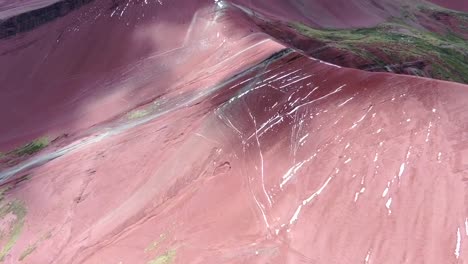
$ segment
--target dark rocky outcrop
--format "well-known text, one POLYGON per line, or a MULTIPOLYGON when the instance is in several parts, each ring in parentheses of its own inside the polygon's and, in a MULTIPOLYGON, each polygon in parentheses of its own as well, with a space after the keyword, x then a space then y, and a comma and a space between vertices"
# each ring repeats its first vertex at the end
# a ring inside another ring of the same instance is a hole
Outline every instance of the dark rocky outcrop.
POLYGON ((0 39, 16 35, 16 34, 28 31, 54 20, 55 19, 63 16, 74 10, 79 8, 93 1, 94 0, 64 0, 51 5, 14 16, 0 22, 0 39))

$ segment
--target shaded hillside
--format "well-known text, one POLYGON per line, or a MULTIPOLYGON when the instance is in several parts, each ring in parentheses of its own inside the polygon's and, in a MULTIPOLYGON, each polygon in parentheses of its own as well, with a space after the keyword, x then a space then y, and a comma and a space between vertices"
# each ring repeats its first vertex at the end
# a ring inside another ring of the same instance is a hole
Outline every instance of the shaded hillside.
POLYGON ((0 39, 3 38, 13 36, 19 33, 26 32, 53 20, 59 17, 61 17, 78 8, 93 1, 94 0, 64 0, 66 1, 61 1, 42 8, 37 9, 14 16, 2 21, 0 19, 0 39))

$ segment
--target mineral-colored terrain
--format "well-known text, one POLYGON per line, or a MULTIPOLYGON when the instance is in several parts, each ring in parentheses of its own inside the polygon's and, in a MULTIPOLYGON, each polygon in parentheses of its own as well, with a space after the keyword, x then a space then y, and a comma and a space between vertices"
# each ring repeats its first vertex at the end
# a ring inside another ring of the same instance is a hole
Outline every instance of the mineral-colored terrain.
POLYGON ((186 0, 90 0, 42 1, 0 1, 0 260, 4 263, 113 263, 117 264, 222 263, 366 263, 392 264, 399 263, 468 263, 468 220, 467 201, 468 159, 467 12, 467 1, 315 0, 232 1, 186 0))

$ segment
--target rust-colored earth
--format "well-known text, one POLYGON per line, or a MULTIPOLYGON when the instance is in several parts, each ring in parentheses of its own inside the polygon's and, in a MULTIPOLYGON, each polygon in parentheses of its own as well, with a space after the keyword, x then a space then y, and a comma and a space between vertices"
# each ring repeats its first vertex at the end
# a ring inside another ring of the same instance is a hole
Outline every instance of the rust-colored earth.
MULTIPOLYGON (((468 85, 387 73, 376 73, 340 67, 305 55, 266 33, 248 14, 253 10, 260 15, 322 27, 375 26, 396 12, 395 1, 210 1, 180 0, 106 1, 90 2, 24 31, 17 19, 16 34, 0 39, 0 149, 0 179, 2 183, 0 209, 0 260, 4 263, 146 263, 150 264, 187 263, 384 263, 468 263, 468 219, 466 187, 468 176, 468 85), (47 148, 36 151, 37 144, 23 145, 39 137, 48 137, 47 148)), ((39 4, 23 2, 5 2, 6 10, 39 4)))

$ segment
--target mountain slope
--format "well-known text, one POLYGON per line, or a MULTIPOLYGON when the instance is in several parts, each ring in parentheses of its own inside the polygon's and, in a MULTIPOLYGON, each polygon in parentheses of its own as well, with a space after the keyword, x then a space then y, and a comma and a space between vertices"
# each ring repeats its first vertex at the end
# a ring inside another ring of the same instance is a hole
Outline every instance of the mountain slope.
MULTIPOLYGON (((53 139, 46 148, 32 154, 36 143, 1 156, 0 179, 3 187, 0 202, 0 259, 6 263, 299 263, 457 263, 467 259, 466 195, 468 96, 468 85, 424 78, 344 68, 306 55, 303 51, 287 47, 301 42, 281 44, 274 30, 300 37, 286 22, 301 22, 310 32, 313 19, 283 8, 299 2, 271 1, 267 7, 263 1, 226 2, 172 0, 167 2, 134 1, 128 2, 95 1, 34 29, 0 40, 0 81, 5 84, 0 89, 0 146, 6 150, 43 136, 53 139), (264 18, 274 20, 278 27, 268 28, 264 18)), ((337 38, 336 32, 354 37, 363 31, 320 31, 323 39, 337 38)), ((324 8, 333 9, 323 0, 324 8)))

